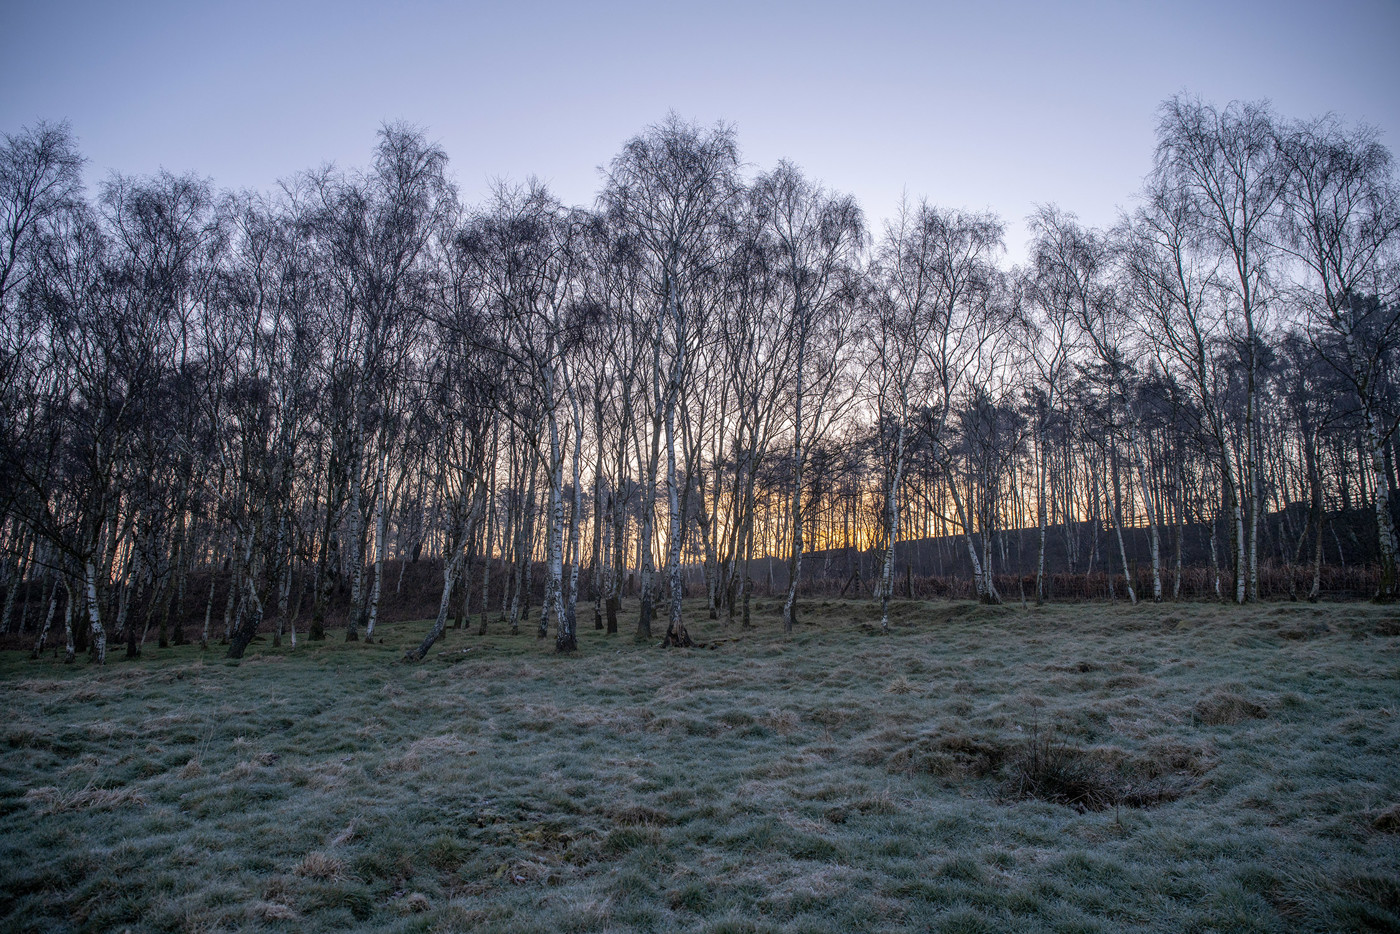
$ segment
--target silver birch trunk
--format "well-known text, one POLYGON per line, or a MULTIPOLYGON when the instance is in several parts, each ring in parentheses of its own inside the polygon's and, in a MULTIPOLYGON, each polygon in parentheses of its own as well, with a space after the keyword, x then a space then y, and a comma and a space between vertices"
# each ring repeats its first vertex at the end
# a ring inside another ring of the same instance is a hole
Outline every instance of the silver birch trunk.
MULTIPOLYGON (((1037 503, 1037 514, 1039 539, 1036 578, 1036 606, 1042 606, 1048 593, 1045 581, 1045 572, 1048 520, 1046 504, 1046 496, 1048 465, 1047 448, 1042 427, 1037 462, 1038 480, 1037 503)), ((1067 525, 1069 520, 1067 515, 1065 519, 1067 525)))
POLYGON ((217 572, 211 567, 210 573, 209 590, 206 602, 206 607, 200 644, 202 649, 208 649, 212 618, 212 610, 214 599, 217 572))
POLYGON ((564 458, 561 448, 556 416, 551 412, 549 419, 549 429, 551 437, 551 458, 549 468, 549 506, 547 528, 548 541, 547 573, 544 600, 541 612, 538 635, 541 639, 547 636, 550 614, 554 615, 557 634, 562 635, 565 626, 563 614, 562 597, 563 534, 564 512, 562 493, 564 458))
POLYGON ((573 447, 571 452, 572 466, 571 473, 574 493, 569 525, 569 552, 572 556, 569 573, 568 593, 562 618, 567 630, 560 632, 556 644, 557 651, 573 651, 577 646, 577 613, 578 585, 581 565, 580 544, 583 497, 581 483, 581 451, 584 431, 583 414, 572 390, 569 395, 574 421, 573 447))
POLYGON ((881 630, 884 635, 889 633, 888 611, 892 588, 894 555, 899 533, 899 514, 898 497, 902 482, 904 463, 906 432, 904 421, 901 416, 896 435, 895 460, 890 483, 887 489, 886 528, 887 543, 880 580, 882 608, 881 630))
POLYGON ((1138 478, 1144 507, 1149 521, 1150 551, 1152 569, 1153 597, 1154 602, 1161 602, 1162 596, 1161 557, 1160 540, 1155 503, 1151 493, 1146 465, 1136 434, 1137 416, 1132 404, 1128 404, 1127 409, 1129 428, 1127 435, 1129 449, 1138 478))
POLYGON ((656 492, 660 460, 661 434, 661 422, 665 419, 664 411, 658 410, 652 426, 652 444, 642 505, 642 520, 639 539, 639 547, 641 555, 640 582, 640 607, 637 634, 638 639, 649 639, 651 635, 651 624, 653 612, 653 589, 654 565, 652 541, 654 531, 656 492))
MULTIPOLYGON (((496 470, 497 442, 493 435, 488 486, 485 495, 485 512, 482 542, 483 567, 482 578, 481 606, 478 635, 486 635, 489 615, 489 590, 495 517, 496 487, 496 470)), ((502 549, 504 557, 504 542, 502 549)))
POLYGON ((595 464, 593 491, 593 531, 591 549, 592 566, 591 574, 594 604, 594 630, 603 630, 603 588, 606 575, 605 564, 608 552, 604 545, 603 461, 603 419, 601 398, 595 396, 593 403, 597 458, 595 464))
POLYGON ((88 618, 93 644, 93 657, 98 664, 105 664, 106 650, 106 631, 101 621, 96 580, 96 567, 93 559, 89 557, 84 564, 84 585, 88 618))
POLYGON ((65 634, 65 664, 73 663, 76 653, 74 637, 74 618, 76 610, 76 601, 72 586, 65 574, 63 584, 65 591, 65 614, 64 618, 65 634))
POLYGON ((794 485, 791 510, 793 528, 791 552, 789 560, 789 585, 783 612, 785 631, 791 633, 796 622, 796 598, 801 569, 801 559, 803 547, 802 492, 803 468, 802 405, 806 336, 805 320, 800 327, 795 377, 793 463, 794 485))
POLYGON ((437 614, 434 625, 428 634, 420 644, 405 654, 405 661, 421 661, 433 645, 441 638, 445 631, 454 587, 462 571, 467 545, 476 530, 476 511, 473 510, 461 535, 454 544, 450 559, 445 564, 443 574, 444 580, 437 614))
POLYGON ((366 625, 366 640, 372 640, 377 619, 379 602, 382 589, 383 567, 386 549, 386 513, 388 444, 381 452, 376 472, 375 535, 375 560, 372 585, 368 601, 366 625))
POLYGON ((59 583, 56 578, 51 587, 50 595, 47 605, 47 611, 33 650, 30 658, 37 659, 42 652, 55 614, 57 602, 57 594, 59 583))
MULTIPOLYGON (((1115 456, 1112 480, 1114 501, 1111 505, 1112 518, 1127 592, 1131 604, 1136 606, 1137 600, 1134 583, 1129 569, 1122 530, 1121 515, 1121 501, 1119 475, 1115 456)), ((1108 491, 1104 489, 1106 497, 1108 491)))
MULTIPOLYGON (((675 398, 680 386, 675 385, 667 406, 666 419, 667 465, 667 491, 669 518, 668 558, 667 563, 670 591, 669 621, 667 639, 672 644, 686 646, 691 644, 682 619, 682 606, 683 586, 681 570, 682 524, 676 466, 675 398)), ((678 373, 673 376, 673 384, 680 382, 678 373)))
POLYGON ((1380 579, 1376 600, 1386 602, 1395 599, 1397 591, 1396 570, 1397 541, 1395 527, 1390 507, 1389 486, 1385 464, 1385 444, 1377 415, 1373 407, 1367 405, 1366 416, 1371 480, 1374 493, 1374 507, 1377 521, 1379 541, 1380 579))
POLYGON ((949 481, 948 485, 962 528, 973 572, 975 592, 979 601, 991 604, 999 604, 1001 600, 993 585, 990 575, 978 555, 975 541, 971 530, 970 513, 966 508, 949 463, 945 460, 945 471, 949 481))

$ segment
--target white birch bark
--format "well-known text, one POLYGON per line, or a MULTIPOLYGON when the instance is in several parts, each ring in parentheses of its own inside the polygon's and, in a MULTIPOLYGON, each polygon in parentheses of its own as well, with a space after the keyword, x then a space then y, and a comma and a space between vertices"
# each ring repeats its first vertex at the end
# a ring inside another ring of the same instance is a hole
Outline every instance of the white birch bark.
POLYGON ((93 642, 92 648, 95 661, 99 664, 105 664, 106 652, 106 632, 100 618, 95 563, 90 556, 84 563, 84 585, 89 625, 93 642))

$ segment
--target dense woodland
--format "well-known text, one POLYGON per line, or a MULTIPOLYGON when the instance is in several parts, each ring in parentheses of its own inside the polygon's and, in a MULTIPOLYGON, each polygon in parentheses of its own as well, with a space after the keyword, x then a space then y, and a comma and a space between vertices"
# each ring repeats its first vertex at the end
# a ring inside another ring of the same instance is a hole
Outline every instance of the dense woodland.
POLYGON ((1024 265, 1008 264, 1001 218, 918 200, 873 226, 856 203, 784 163, 758 171, 742 163, 734 130, 668 118, 627 141, 606 167, 592 208, 565 207, 541 184, 498 184, 483 204, 464 204, 449 177, 447 155, 416 127, 385 125, 368 169, 323 168, 290 176, 275 193, 221 191, 199 175, 111 176, 92 194, 82 187, 83 160, 67 124, 39 124, 5 137, 0 164, 0 629, 34 648, 105 658, 108 645, 226 641, 237 658, 260 630, 275 638, 372 637, 390 592, 430 586, 437 619, 417 658, 451 625, 535 627, 565 652, 576 647, 577 622, 690 645, 681 597, 704 598, 710 616, 747 625, 755 591, 778 597, 790 628, 806 595, 847 593, 889 600, 907 593, 967 593, 989 603, 1099 596, 1132 599, 1319 597, 1337 580, 1384 600, 1395 597, 1400 214, 1391 156, 1373 131, 1334 119, 1290 120, 1259 104, 1211 105, 1183 96, 1162 105, 1153 170, 1117 225, 1095 230, 1055 205, 1035 212, 1024 265), (638 618, 619 623, 622 597, 639 598, 638 618))

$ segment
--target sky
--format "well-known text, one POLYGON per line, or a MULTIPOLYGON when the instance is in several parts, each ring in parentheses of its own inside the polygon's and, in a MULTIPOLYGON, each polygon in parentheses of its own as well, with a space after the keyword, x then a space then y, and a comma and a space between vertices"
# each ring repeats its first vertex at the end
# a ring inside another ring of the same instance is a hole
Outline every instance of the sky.
POLYGON ((950 207, 995 211, 1007 221, 1009 260, 1025 256, 1023 219, 1040 204, 1055 203, 1092 225, 1110 225, 1132 200, 1151 164, 1159 104, 1182 92, 1215 104, 1268 98, 1285 117, 1331 113, 1376 127, 1392 150, 1400 144, 1400 0, 1149 2, 762 2, 412 2, 89 2, 6 0, 0 6, 0 131, 11 133, 40 119, 69 121, 86 158, 93 188, 111 173, 198 172, 222 187, 272 190, 280 179, 331 162, 350 169, 368 164, 379 125, 401 119, 420 126, 450 154, 452 172, 466 201, 481 201, 494 179, 541 178, 568 204, 592 204, 601 170, 625 142, 672 111, 701 124, 733 123, 750 172, 787 158, 832 189, 857 196, 877 233, 905 196, 950 207))

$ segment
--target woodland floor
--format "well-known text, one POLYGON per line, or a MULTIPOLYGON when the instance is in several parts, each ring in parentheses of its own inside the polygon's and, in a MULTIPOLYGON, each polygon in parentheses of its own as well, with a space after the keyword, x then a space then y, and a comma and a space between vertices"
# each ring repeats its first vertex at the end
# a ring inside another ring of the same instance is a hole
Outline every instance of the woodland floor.
POLYGON ((864 602, 816 602, 796 634, 782 634, 774 601, 764 600, 753 631, 696 623, 696 638, 729 640, 712 649, 668 650, 584 629, 578 654, 561 658, 531 635, 452 633, 419 665, 399 661, 427 623, 382 626, 383 644, 328 642, 279 649, 257 642, 242 663, 224 662, 221 649, 148 650, 142 661, 124 662, 118 645, 105 669, 6 652, 0 664, 0 930, 41 931, 385 930, 390 931, 1270 931, 1400 930, 1400 609, 1366 604, 1146 605, 1079 604, 1028 610, 936 602, 897 604, 890 637, 874 633, 875 611, 864 602))

